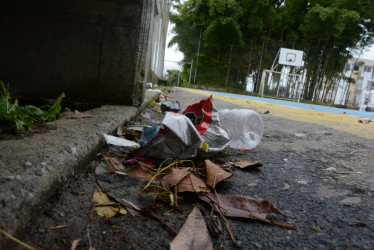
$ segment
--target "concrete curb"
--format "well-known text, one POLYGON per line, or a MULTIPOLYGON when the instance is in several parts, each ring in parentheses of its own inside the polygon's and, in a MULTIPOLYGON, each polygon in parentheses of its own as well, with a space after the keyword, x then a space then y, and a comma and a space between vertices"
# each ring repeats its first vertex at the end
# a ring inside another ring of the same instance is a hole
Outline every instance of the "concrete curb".
MULTIPOLYGON (((42 212, 46 203, 55 193, 56 189, 82 169, 105 143, 102 133, 112 134, 121 123, 130 121, 135 117, 145 108, 148 101, 157 97, 158 92, 151 92, 147 91, 145 100, 140 107, 118 106, 105 106, 87 111, 93 118, 79 119, 61 119, 48 124, 54 128, 43 134, 36 134, 30 137, 19 140, 0 141, 0 228, 16 237, 21 237, 31 226, 42 212)), ((10 239, 0 234, 0 246, 5 246, 10 243, 10 239)))

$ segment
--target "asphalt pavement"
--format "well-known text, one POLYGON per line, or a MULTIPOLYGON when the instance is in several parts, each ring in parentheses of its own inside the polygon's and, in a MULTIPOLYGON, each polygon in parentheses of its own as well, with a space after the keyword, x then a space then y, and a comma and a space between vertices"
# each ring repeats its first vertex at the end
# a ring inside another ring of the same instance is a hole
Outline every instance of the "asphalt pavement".
MULTIPOLYGON (((288 217, 276 216, 276 220, 295 225, 295 230, 288 229, 250 219, 226 219, 239 246, 234 246, 228 234, 225 230, 216 238, 212 237, 213 249, 252 249, 256 248, 273 249, 374 249, 374 171, 373 167, 374 151, 374 140, 370 136, 370 130, 360 126, 372 124, 360 124, 356 118, 352 119, 343 114, 310 113, 296 108, 286 108, 254 101, 214 95, 213 102, 217 109, 249 108, 259 112, 264 122, 264 133, 261 143, 255 149, 244 151, 232 150, 233 154, 211 159, 215 161, 236 161, 242 159, 262 162, 263 166, 256 170, 235 170, 232 177, 217 186, 217 193, 231 195, 240 195, 269 200, 288 217), (358 126, 366 133, 354 133, 358 126), (349 129, 344 128, 349 125, 349 129)), ((97 249, 167 249, 174 236, 163 224, 151 219, 108 219, 102 218, 91 212, 92 205, 91 201, 93 192, 98 186, 92 171, 92 165, 88 165, 84 172, 68 183, 60 190, 57 198, 49 203, 43 215, 32 230, 32 238, 41 244, 54 248, 69 248, 73 240, 87 235, 87 224, 90 224, 90 243, 97 249), (70 225, 57 231, 45 229, 58 225, 70 225)), ((178 232, 192 208, 187 205, 183 210, 170 212, 168 207, 158 210, 157 215, 178 232)), ((177 88, 172 94, 172 98, 179 101, 183 109, 194 101, 210 94, 201 92, 177 88)), ((136 117, 132 124, 141 124, 145 122, 160 123, 163 115, 156 110, 143 111, 143 116, 136 117), (149 116, 148 120, 141 117, 149 116)), ((88 247, 87 239, 82 241, 81 247, 88 247)), ((33 240, 26 238, 29 244, 33 244, 33 240)))

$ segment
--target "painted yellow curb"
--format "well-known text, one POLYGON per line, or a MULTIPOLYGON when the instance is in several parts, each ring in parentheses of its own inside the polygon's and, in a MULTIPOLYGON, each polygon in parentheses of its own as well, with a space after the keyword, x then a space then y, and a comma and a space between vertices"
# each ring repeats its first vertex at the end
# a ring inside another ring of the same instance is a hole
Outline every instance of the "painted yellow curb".
MULTIPOLYGON (((303 109, 267 103, 256 101, 224 96, 213 94, 213 97, 221 100, 263 113, 268 110, 271 115, 284 118, 291 120, 315 124, 324 126, 338 130, 347 132, 368 139, 374 139, 374 121, 366 124, 364 123, 360 123, 359 120, 365 121, 369 119, 359 118, 343 114, 338 114, 319 111, 303 109)), ((208 93, 193 89, 179 88, 189 92, 209 96, 211 95, 208 93)))

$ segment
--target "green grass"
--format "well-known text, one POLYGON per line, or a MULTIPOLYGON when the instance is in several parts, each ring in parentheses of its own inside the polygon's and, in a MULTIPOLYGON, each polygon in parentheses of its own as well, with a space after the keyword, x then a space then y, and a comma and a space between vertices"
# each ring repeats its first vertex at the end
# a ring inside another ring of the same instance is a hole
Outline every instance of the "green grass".
POLYGON ((35 130, 35 122, 44 122, 51 121, 55 120, 61 111, 61 101, 65 96, 64 92, 61 95, 52 105, 45 105, 39 108, 32 105, 20 106, 17 99, 13 100, 10 94, 9 89, 9 83, 7 86, 0 80, 0 124, 5 125, 10 125, 15 124, 17 130, 23 130, 27 129, 31 130, 35 130))

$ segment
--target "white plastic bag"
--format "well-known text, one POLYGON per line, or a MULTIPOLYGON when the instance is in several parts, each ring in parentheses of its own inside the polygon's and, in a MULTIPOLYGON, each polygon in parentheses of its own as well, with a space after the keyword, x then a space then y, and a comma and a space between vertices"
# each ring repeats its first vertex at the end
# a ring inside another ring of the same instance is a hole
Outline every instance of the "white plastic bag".
POLYGON ((230 147, 238 149, 250 149, 254 148, 258 145, 261 140, 263 133, 263 122, 261 116, 256 112, 252 110, 246 109, 225 109, 218 112, 221 126, 228 134, 230 140, 229 145, 230 147))
POLYGON ((197 155, 198 151, 209 153, 219 152, 228 146, 229 139, 228 135, 224 129, 222 129, 219 120, 219 116, 212 102, 212 96, 200 99, 188 106, 182 114, 167 112, 162 124, 163 125, 159 132, 158 136, 143 145, 139 151, 137 156, 156 158, 167 158, 188 159, 197 155))
POLYGON ((201 148, 204 143, 202 138, 189 118, 181 114, 170 112, 166 112, 166 116, 162 122, 163 126, 159 132, 159 135, 144 145, 143 146, 138 153, 138 156, 164 159, 168 158, 187 159, 197 155, 197 148, 201 148))

